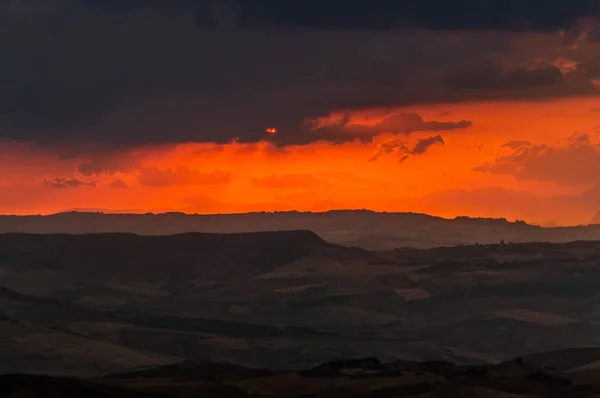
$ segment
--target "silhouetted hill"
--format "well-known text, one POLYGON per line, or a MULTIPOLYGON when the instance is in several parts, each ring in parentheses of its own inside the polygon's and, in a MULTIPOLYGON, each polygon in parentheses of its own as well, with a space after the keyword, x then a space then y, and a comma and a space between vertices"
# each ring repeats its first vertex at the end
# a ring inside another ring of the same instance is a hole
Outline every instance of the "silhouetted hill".
MULTIPOLYGON (((117 273, 122 282, 125 276, 130 280, 174 277, 173 271, 183 279, 189 273, 201 272, 207 275, 221 275, 233 272, 238 277, 252 275, 273 270, 277 266, 335 247, 310 231, 283 231, 273 232, 235 233, 231 234, 191 233, 163 236, 143 236, 127 233, 109 233, 72 235, 60 234, 28 234, 12 233, 0 234, 0 258, 14 265, 66 272, 64 278, 75 278, 83 274, 100 278, 117 273)), ((338 248, 346 252, 351 249, 338 248)))
POLYGON ((329 242, 360 247, 372 250, 384 250, 407 246, 424 248, 438 246, 480 243, 485 244, 496 243, 502 240, 516 242, 542 241, 563 242, 578 240, 600 240, 600 225, 594 226, 545 228, 529 225, 521 221, 511 222, 501 219, 457 217, 453 220, 413 213, 381 213, 364 210, 317 212, 289 212, 205 215, 189 215, 181 213, 149 214, 114 214, 70 212, 46 216, 0 216, 0 232, 12 232, 58 234, 107 233, 133 233, 143 235, 167 235, 191 232, 226 233, 289 230, 310 230, 329 242))

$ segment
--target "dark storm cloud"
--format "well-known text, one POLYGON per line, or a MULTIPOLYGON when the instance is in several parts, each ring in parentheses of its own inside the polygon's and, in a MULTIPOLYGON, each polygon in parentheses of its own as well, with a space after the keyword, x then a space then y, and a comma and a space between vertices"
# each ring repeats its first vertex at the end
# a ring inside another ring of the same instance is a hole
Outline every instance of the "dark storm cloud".
POLYGON ((533 144, 529 141, 525 140, 511 140, 501 145, 502 148, 509 148, 514 150, 518 150, 519 148, 526 147, 531 147, 532 145, 533 144))
POLYGON ((491 64, 461 69, 450 73, 441 81, 446 85, 454 89, 490 90, 519 90, 556 84, 560 82, 563 77, 561 70, 558 67, 552 66, 536 68, 532 69, 520 68, 509 70, 504 70, 499 66, 491 64))
POLYGON ((455 122, 451 121, 439 122, 441 121, 426 121, 419 115, 415 113, 401 113, 391 115, 385 119, 373 125, 355 124, 351 123, 348 116, 343 117, 339 122, 317 128, 312 130, 306 134, 306 139, 312 141, 323 140, 337 142, 342 142, 350 140, 359 139, 365 141, 369 141, 374 137, 382 133, 408 134, 421 131, 435 131, 465 129, 472 126, 472 122, 467 120, 463 120, 455 122))
POLYGON ((91 186, 95 187, 97 182, 85 182, 81 180, 73 178, 74 179, 60 178, 55 178, 49 180, 45 179, 43 184, 55 188, 77 188, 83 186, 91 186))
POLYGON ((80 173, 87 176, 94 175, 98 175, 104 173, 113 174, 117 172, 128 173, 132 172, 140 168, 140 161, 134 154, 119 152, 105 152, 107 153, 96 154, 88 161, 83 162, 79 164, 78 169, 80 173))
MULTIPOLYGON (((446 98, 447 94, 438 95, 432 87, 430 75, 441 62, 451 63, 452 53, 469 60, 469 43, 477 45, 478 38, 448 44, 438 41, 428 32, 421 38, 348 35, 262 37, 221 34, 213 35, 192 30, 177 31, 170 24, 155 26, 143 18, 141 22, 114 26, 94 17, 76 33, 66 33, 55 37, 44 32, 20 28, 20 43, 0 37, 0 48, 10 61, 0 65, 0 137, 48 143, 90 140, 124 144, 206 141, 224 143, 236 138, 241 142, 254 142, 264 138, 266 127, 276 127, 279 131, 274 141, 289 143, 307 143, 306 131, 299 128, 305 119, 327 115, 331 110, 398 105, 446 98), (414 63, 404 63, 404 56, 414 57, 414 63), (422 53, 423 45, 434 52, 422 53), (397 48, 403 48, 399 54, 391 51, 397 48)), ((496 45, 487 43, 488 47, 504 46, 499 38, 496 45)))
POLYGON ((567 141, 575 145, 589 145, 591 141, 591 138, 589 134, 580 132, 575 132, 570 136, 568 137, 567 141))
POLYGON ((368 161, 374 161, 380 158, 381 156, 394 153, 398 153, 401 155, 400 162, 401 164, 411 156, 416 156, 424 154, 434 145, 444 145, 445 143, 442 136, 438 134, 439 135, 418 139, 415 145, 412 146, 404 140, 398 139, 391 140, 384 142, 378 146, 375 152, 368 161))
POLYGON ((464 0, 460 1, 438 0, 358 0, 339 2, 316 0, 165 0, 136 1, 107 0, 80 0, 79 4, 84 4, 115 13, 129 11, 145 7, 163 7, 166 13, 180 7, 191 7, 195 9, 194 18, 197 25, 206 28, 232 27, 245 28, 307 29, 326 30, 384 30, 416 27, 428 29, 482 29, 551 30, 570 27, 578 17, 599 16, 600 4, 597 0, 547 0, 543 2, 535 0, 464 0))
MULTIPOLYGON (((574 17, 594 14, 593 2, 545 2, 538 10, 526 1, 478 4, 420 1, 346 2, 343 9, 331 8, 323 1, 259 0, 252 2, 218 0, 214 9, 205 1, 179 0, 118 1, 114 0, 0 0, 0 137, 44 143, 88 141, 130 145, 194 141, 225 143, 234 139, 251 143, 265 138, 265 128, 277 127, 276 143, 307 143, 314 139, 330 139, 324 130, 312 137, 302 122, 336 111, 446 101, 528 97, 532 86, 548 84, 553 88, 543 95, 587 94, 595 88, 584 84, 571 86, 551 68, 521 72, 522 55, 512 56, 515 33, 491 28, 529 27, 536 30, 567 26, 574 17), (508 66, 478 75, 475 84, 454 75, 455 86, 438 84, 465 66, 505 58, 508 66), (388 31, 396 22, 405 27, 457 29, 453 31, 388 31), (268 30, 205 29, 198 25, 239 28, 266 26, 268 30), (487 91, 507 83, 514 89, 493 94, 487 91), (465 93, 463 88, 474 84, 482 90, 465 93), (465 32, 463 29, 490 28, 484 32, 465 32)), ((113 169, 96 162, 82 165, 84 173, 113 169)))
POLYGON ((545 30, 565 29, 572 25, 577 18, 600 16, 600 2, 596 0, 548 0, 541 2, 534 0, 465 0, 459 1, 437 0, 355 0, 341 3, 316 0, 128 0, 0 0, 0 10, 15 16, 32 15, 36 16, 81 11, 103 12, 117 20, 139 11, 158 10, 167 17, 183 10, 190 13, 191 18, 199 27, 210 28, 224 27, 333 30, 388 30, 396 28, 453 29, 484 29, 545 30))
POLYGON ((596 43, 600 43, 600 26, 594 26, 594 27, 588 30, 587 33, 587 39, 591 42, 596 43))
POLYGON ((424 153, 432 146, 437 144, 444 145, 444 139, 439 135, 421 139, 419 139, 417 143, 410 152, 410 154, 415 155, 419 155, 424 153))

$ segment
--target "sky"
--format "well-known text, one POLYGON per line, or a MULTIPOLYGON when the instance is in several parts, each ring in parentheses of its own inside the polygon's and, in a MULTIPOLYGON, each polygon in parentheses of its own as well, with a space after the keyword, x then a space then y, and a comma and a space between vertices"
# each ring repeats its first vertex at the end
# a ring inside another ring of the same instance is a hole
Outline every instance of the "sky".
POLYGON ((147 212, 228 213, 258 211, 356 209, 420 212, 442 216, 506 217, 546 225, 587 224, 600 209, 600 0, 543 1, 358 0, 333 7, 331 2, 312 0, 129 0, 0 0, 0 165, 0 214, 46 214, 72 210, 147 212))

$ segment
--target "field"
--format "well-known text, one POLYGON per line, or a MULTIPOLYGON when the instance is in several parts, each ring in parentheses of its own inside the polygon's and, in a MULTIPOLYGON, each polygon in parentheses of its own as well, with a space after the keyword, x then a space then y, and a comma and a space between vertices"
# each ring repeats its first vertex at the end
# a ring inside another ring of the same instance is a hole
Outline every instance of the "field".
POLYGON ((308 230, 233 234, 209 234, 195 233, 167 236, 141 236, 130 234, 48 235, 0 234, 0 266, 3 270, 0 294, 0 371, 89 377, 191 360, 200 360, 279 370, 299 370, 335 359, 374 356, 385 362, 435 360, 464 365, 499 363, 516 356, 545 351, 600 346, 600 313, 597 309, 600 245, 596 242, 502 244, 372 251, 329 243, 308 230))

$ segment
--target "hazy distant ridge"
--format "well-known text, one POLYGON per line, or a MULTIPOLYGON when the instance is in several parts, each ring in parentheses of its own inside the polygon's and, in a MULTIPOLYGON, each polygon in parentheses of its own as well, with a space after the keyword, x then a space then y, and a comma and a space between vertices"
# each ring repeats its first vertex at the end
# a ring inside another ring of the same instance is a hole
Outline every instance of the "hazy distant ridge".
POLYGON ((145 214, 112 214, 84 212, 72 212, 43 216, 0 216, 0 232, 81 234, 88 233, 126 232, 144 235, 167 235, 190 232, 226 233, 289 230, 311 230, 327 241, 377 250, 406 246, 419 247, 481 243, 516 242, 538 241, 561 242, 580 240, 600 240, 600 225, 544 228, 527 224, 521 221, 513 222, 501 219, 460 217, 449 219, 414 213, 382 213, 364 210, 317 212, 288 212, 200 215, 193 215, 181 213, 145 214))

